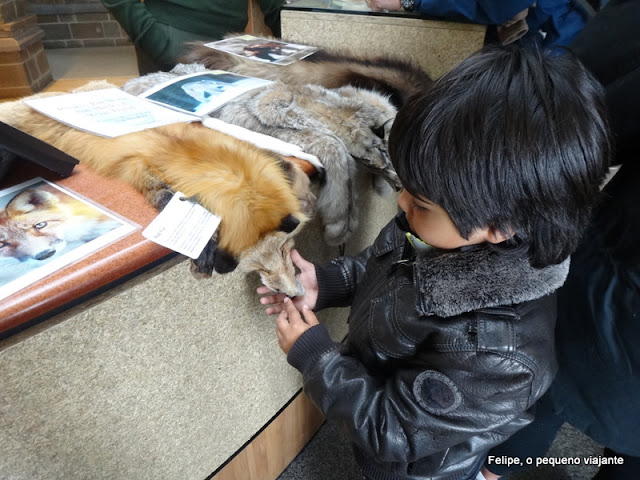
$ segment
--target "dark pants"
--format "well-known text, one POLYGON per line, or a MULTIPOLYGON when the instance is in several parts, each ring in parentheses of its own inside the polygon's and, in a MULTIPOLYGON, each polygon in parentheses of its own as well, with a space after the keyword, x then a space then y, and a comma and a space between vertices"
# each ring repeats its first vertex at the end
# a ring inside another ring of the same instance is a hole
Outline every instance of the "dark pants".
POLYGON ((181 30, 171 26, 158 23, 155 28, 163 29, 165 34, 169 39, 168 46, 160 53, 158 53, 156 58, 148 53, 139 45, 135 45, 139 74, 143 75, 160 71, 169 71, 174 68, 183 52, 187 42, 203 42, 216 40, 216 38, 212 38, 181 30))
POLYGON ((150 73, 154 73, 160 71, 168 71, 165 66, 163 70, 163 66, 158 64, 143 50, 139 46, 135 46, 135 50, 137 61, 139 74, 142 76, 150 73))
MULTIPOLYGON (((475 480, 483 465, 483 461, 484 455, 479 455, 473 465, 470 467, 465 476, 462 478, 455 477, 459 480, 475 480)), ((362 480, 374 480, 369 477, 363 474, 362 476, 362 480)))
POLYGON ((611 457, 621 457, 624 462, 622 465, 603 465, 599 470, 593 480, 623 480, 640 478, 640 457, 634 457, 627 455, 617 453, 612 450, 605 448, 602 456, 611 457))
MULTIPOLYGON (((512 436, 506 443, 499 445, 490 451, 490 455, 498 457, 503 456, 520 458, 522 466, 513 465, 508 467, 500 465, 485 464, 486 468, 493 473, 499 475, 505 475, 511 472, 518 471, 532 467, 526 465, 525 460, 528 457, 534 458, 539 457, 544 457, 553 442, 558 431, 565 422, 563 418, 555 414, 548 396, 544 395, 536 405, 536 417, 532 423, 512 436)), ((636 457, 618 453, 605 447, 602 457, 617 457, 622 458, 623 464, 602 465, 593 480, 625 480, 640 479, 640 457, 636 457)))
POLYGON ((509 466, 493 464, 487 461, 484 466, 495 475, 504 475, 511 472, 531 468, 526 465, 525 459, 529 457, 533 458, 544 457, 552 443, 558 431, 564 423, 564 419, 555 414, 548 396, 544 395, 536 404, 536 414, 533 422, 509 438, 507 442, 494 447, 488 455, 498 457, 505 456, 519 458, 521 466, 513 465, 509 466))

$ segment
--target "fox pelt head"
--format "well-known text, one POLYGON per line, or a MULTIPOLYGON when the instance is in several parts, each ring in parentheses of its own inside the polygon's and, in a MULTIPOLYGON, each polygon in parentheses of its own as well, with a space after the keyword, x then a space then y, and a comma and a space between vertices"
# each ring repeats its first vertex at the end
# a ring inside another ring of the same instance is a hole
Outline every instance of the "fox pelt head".
POLYGON ((283 293, 291 297, 302 295, 304 290, 296 277, 296 270, 290 256, 291 251, 294 246, 294 240, 291 235, 281 232, 275 232, 267 235, 252 247, 248 249, 241 255, 237 271, 244 272, 258 272, 263 285, 275 292, 283 293))
POLYGON ((289 233, 307 220, 287 174, 280 165, 281 157, 197 124, 175 124, 160 128, 161 138, 146 138, 148 131, 139 132, 141 144, 146 147, 137 154, 146 156, 159 177, 173 189, 195 199, 203 206, 222 218, 219 230, 219 247, 233 256, 238 256, 268 233, 278 230, 289 233))

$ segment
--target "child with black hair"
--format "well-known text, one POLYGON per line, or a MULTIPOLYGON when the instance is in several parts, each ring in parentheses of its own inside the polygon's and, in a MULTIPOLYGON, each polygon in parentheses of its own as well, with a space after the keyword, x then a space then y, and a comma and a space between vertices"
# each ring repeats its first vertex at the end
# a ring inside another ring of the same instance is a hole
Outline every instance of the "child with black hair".
POLYGON ((477 478, 487 451, 532 421, 533 405, 549 386, 555 371, 553 336, 556 311, 554 291, 565 282, 570 256, 583 232, 607 169, 610 146, 603 96, 598 82, 572 56, 559 57, 511 46, 484 48, 441 77, 431 89, 415 96, 399 111, 390 136, 390 155, 405 189, 397 199, 402 213, 389 223, 371 246, 354 258, 339 257, 323 268, 307 262, 296 252, 292 254, 305 295, 291 299, 259 287, 268 314, 275 314, 279 344, 291 364, 303 374, 305 392, 330 420, 339 421, 354 444, 356 459, 366 479, 394 480, 413 479, 464 480, 477 478), (347 343, 334 343, 311 311, 325 308, 351 305, 347 343))

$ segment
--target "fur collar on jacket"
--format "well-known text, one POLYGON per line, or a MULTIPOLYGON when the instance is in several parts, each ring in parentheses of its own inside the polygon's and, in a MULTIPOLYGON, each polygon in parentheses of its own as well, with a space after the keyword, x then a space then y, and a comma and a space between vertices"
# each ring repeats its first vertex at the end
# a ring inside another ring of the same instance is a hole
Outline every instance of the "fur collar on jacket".
POLYGON ((519 303, 536 299, 549 294, 562 286, 567 276, 570 262, 569 258, 560 264, 538 269, 531 266, 526 258, 516 255, 501 254, 489 246, 480 246, 443 254, 435 250, 419 257, 415 264, 416 281, 420 287, 422 308, 426 314, 448 317, 479 309, 519 303))

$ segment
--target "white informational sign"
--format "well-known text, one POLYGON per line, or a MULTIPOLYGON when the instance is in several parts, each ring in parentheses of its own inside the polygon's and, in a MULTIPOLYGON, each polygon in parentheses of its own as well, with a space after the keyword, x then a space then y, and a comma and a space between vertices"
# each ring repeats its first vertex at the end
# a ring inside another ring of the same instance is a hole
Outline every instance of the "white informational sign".
POLYGON ((178 112, 160 106, 125 92, 117 88, 105 89, 59 95, 49 97, 25 100, 25 103, 35 110, 60 122, 81 130, 109 138, 173 123, 188 122, 199 120, 196 116, 178 112))
POLYGON ((145 238, 191 258, 197 259, 219 226, 221 218, 213 214, 200 205, 191 201, 178 191, 162 211, 147 227, 142 233, 145 238))
POLYGON ((271 84, 272 81, 245 76, 218 70, 179 76, 174 79, 156 86, 138 96, 131 95, 117 88, 110 88, 25 100, 26 104, 37 111, 71 127, 94 134, 110 138, 169 124, 198 121, 227 102, 251 90, 271 84))

